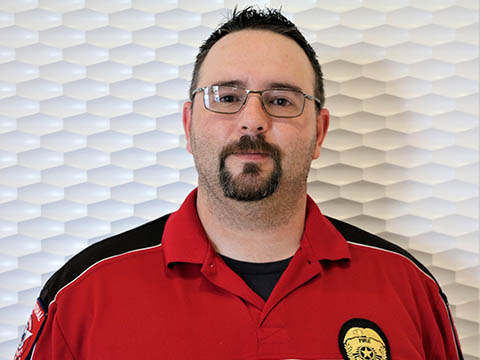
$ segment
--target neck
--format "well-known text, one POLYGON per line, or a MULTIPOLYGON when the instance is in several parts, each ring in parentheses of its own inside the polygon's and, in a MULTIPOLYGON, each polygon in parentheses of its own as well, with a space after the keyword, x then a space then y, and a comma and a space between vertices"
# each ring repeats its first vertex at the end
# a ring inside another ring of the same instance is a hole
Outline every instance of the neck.
POLYGON ((282 191, 281 187, 275 194, 263 200, 248 202, 238 201, 224 197, 222 193, 209 191, 204 187, 199 185, 197 200, 197 210, 203 226, 209 239, 218 253, 234 259, 253 262, 265 262, 281 260, 293 256, 299 246, 304 228, 306 205, 306 185, 301 186, 293 191, 282 191))

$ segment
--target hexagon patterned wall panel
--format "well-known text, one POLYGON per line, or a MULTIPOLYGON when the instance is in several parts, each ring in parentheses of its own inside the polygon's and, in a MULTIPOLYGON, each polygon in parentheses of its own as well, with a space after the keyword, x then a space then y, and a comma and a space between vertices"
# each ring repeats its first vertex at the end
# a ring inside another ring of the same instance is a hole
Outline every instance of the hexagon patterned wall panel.
MULTIPOLYGON (((224 0, 112 0, 0 0, 0 359, 11 359, 37 294, 47 278, 69 258, 89 244, 175 210, 196 183, 195 163, 186 151, 180 109, 186 98, 194 59, 200 43, 237 3, 240 7, 252 2, 224 0)), ((480 280, 478 222, 478 0, 376 0, 294 1, 266 0, 257 3, 278 7, 299 26, 316 50, 325 74, 328 107, 333 119, 321 157, 313 163, 309 179, 309 191, 325 213, 369 230, 408 249, 434 273, 449 297, 466 359, 480 359, 479 336, 480 280)))

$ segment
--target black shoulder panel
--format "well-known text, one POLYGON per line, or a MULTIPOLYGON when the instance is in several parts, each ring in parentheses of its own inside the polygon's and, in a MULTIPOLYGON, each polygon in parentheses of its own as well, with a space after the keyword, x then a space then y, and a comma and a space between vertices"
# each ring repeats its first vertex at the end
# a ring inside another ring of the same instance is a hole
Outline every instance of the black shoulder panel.
POLYGON ((446 307, 449 320, 457 350, 459 359, 463 360, 464 358, 460 348, 459 341, 455 329, 452 316, 448 304, 448 300, 446 296, 443 292, 438 282, 426 267, 408 252, 402 248, 392 243, 377 236, 367 232, 359 228, 336 219, 327 217, 329 221, 333 224, 336 229, 340 232, 347 242, 360 245, 367 246, 384 250, 398 254, 405 257, 414 263, 419 269, 436 283, 441 297, 446 307))
POLYGON ((167 215, 122 233, 100 241, 91 245, 73 257, 57 271, 52 276, 47 282, 42 290, 39 298, 43 306, 45 311, 48 311, 48 306, 54 299, 58 291, 75 279, 87 269, 94 264, 104 259, 131 251, 155 246, 161 244, 164 228, 169 215, 167 215))
MULTIPOLYGON (((426 267, 407 251, 400 247, 375 235, 354 226, 333 218, 327 217, 327 218, 348 242, 380 249, 399 254, 405 257, 411 261, 423 272, 438 284, 434 277, 426 267)), ((441 297, 444 297, 443 292, 441 297)))

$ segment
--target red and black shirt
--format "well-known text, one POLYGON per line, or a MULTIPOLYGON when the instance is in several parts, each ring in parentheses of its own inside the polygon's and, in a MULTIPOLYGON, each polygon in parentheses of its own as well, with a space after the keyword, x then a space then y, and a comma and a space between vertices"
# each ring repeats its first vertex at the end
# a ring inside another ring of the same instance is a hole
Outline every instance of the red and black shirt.
POLYGON ((178 211, 121 234, 96 243, 75 256, 50 278, 41 293, 16 354, 15 360, 194 359, 422 359, 448 360, 463 359, 445 296, 429 271, 405 251, 393 244, 345 223, 324 217, 312 199, 308 198, 304 234, 299 247, 266 301, 250 288, 217 254, 208 240, 196 211, 196 190, 187 197, 178 211))

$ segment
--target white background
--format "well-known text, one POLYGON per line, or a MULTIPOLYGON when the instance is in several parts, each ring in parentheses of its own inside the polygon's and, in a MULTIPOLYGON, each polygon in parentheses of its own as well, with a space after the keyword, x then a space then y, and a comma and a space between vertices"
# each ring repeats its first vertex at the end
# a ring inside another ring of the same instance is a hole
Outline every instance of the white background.
MULTIPOLYGON (((0 0, 0 359, 10 359, 38 293, 48 277, 70 257, 89 244, 176 209, 197 181, 192 158, 185 150, 180 110, 185 101, 197 48, 236 3, 242 6, 252 2, 179 0, 0 0)), ((478 0, 310 0, 278 1, 259 1, 259 5, 282 6, 284 14, 295 22, 316 49, 326 78, 327 106, 334 117, 320 159, 314 162, 309 179, 309 191, 325 213, 361 227, 407 248, 433 272, 449 297, 466 359, 479 359, 479 290, 480 286, 478 214, 478 0)))

